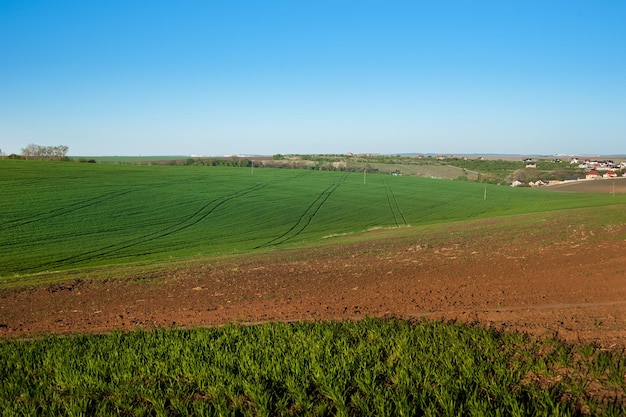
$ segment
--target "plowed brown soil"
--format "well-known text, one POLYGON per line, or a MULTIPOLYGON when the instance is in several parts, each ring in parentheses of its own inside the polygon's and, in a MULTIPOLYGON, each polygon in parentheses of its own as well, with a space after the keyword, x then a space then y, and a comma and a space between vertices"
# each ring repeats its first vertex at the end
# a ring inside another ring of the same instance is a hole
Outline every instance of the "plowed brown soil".
POLYGON ((573 342, 594 343, 607 348, 626 348, 626 226, 590 226, 574 216, 552 215, 545 220, 530 218, 527 222, 508 223, 495 219, 435 227, 369 232, 366 236, 337 239, 336 243, 312 248, 277 250, 269 253, 210 260, 143 272, 136 270, 130 276, 112 279, 85 279, 80 272, 68 273, 64 283, 43 286, 0 290, 0 337, 27 337, 49 333, 106 332, 116 329, 129 330, 137 328, 213 326, 228 323, 252 323, 273 321, 358 319, 367 316, 391 316, 465 321, 538 335, 548 334, 573 342))

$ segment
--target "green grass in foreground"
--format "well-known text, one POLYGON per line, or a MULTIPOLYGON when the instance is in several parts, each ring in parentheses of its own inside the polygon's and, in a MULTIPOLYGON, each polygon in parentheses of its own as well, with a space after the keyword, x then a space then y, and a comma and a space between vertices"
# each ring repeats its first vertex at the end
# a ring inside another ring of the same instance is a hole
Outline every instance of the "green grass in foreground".
POLYGON ((503 333, 455 323, 425 322, 414 324, 398 320, 367 319, 359 322, 273 324, 189 330, 161 330, 93 336, 53 337, 40 340, 0 342, 0 407, 5 415, 294 415, 377 415, 398 416, 421 415, 573 415, 590 412, 601 415, 625 415, 624 378, 626 363, 623 353, 602 352, 588 346, 571 346, 549 339, 533 341, 518 334, 503 333))
POLYGON ((248 253, 318 241, 327 236, 360 232, 374 228, 396 228, 507 215, 626 203, 626 196, 563 194, 466 182, 392 176, 383 174, 363 176, 357 173, 270 169, 251 170, 246 168, 119 165, 0 160, 0 188, 3 194, 0 204, 0 277, 136 263, 158 262, 237 253, 248 253))

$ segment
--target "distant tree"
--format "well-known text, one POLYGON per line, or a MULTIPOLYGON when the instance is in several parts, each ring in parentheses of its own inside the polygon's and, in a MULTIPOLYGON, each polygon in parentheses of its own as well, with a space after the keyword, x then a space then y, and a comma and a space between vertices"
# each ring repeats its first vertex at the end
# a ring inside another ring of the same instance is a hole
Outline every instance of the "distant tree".
POLYGON ((33 144, 29 144, 24 148, 21 149, 21 153, 24 158, 28 159, 36 157, 36 154, 39 147, 37 145, 33 144))
POLYGON ((65 160, 69 147, 64 145, 60 145, 56 146, 53 146, 51 150, 52 158, 59 160, 65 160))
POLYGON ((513 181, 527 182, 527 173, 525 169, 519 169, 515 171, 512 176, 513 181))

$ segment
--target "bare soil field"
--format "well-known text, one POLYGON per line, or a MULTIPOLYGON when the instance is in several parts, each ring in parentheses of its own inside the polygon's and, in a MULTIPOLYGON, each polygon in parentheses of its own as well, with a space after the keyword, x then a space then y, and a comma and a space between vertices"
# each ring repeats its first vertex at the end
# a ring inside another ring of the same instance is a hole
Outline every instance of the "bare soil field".
POLYGON ((557 337, 570 342, 592 343, 607 348, 626 348, 626 226, 588 226, 584 215, 568 213, 567 215, 528 216, 527 221, 494 219, 460 223, 445 226, 372 231, 360 236, 331 239, 323 246, 275 251, 141 271, 136 268, 131 275, 104 279, 85 278, 82 272, 65 273, 63 283, 0 290, 0 338, 22 338, 46 334, 92 333, 160 327, 193 327, 283 321, 355 320, 367 316, 393 316, 412 319, 458 320, 495 328, 557 337))
POLYGON ((623 194, 626 193, 626 178, 622 177, 612 179, 580 180, 546 187, 552 191, 566 192, 585 193, 623 194))

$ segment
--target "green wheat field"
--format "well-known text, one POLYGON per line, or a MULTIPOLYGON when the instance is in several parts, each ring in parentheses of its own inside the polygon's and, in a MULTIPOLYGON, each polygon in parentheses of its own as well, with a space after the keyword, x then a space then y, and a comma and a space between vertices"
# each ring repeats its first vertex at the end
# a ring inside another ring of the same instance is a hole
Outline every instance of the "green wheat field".
POLYGON ((360 232, 373 228, 393 228, 515 214, 585 207, 598 207, 626 202, 626 196, 563 194, 475 183, 378 174, 366 176, 353 172, 215 167, 157 166, 66 163, 0 160, 0 277, 99 266, 147 262, 164 262, 177 259, 259 251, 317 241, 330 236, 360 232))

